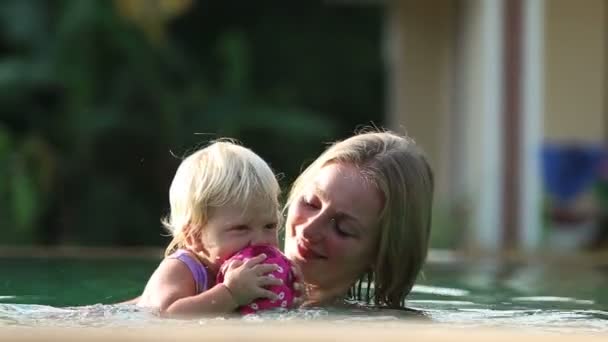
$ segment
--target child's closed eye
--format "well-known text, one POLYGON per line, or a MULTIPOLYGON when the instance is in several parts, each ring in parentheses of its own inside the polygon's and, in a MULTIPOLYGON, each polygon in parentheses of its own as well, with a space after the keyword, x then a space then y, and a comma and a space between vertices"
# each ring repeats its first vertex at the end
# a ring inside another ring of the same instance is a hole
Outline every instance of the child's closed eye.
POLYGON ((278 225, 276 222, 272 222, 274 223, 269 223, 264 226, 264 228, 271 230, 277 229, 278 225))
POLYGON ((236 225, 231 228, 231 230, 238 231, 245 231, 249 230, 250 227, 247 225, 236 225))

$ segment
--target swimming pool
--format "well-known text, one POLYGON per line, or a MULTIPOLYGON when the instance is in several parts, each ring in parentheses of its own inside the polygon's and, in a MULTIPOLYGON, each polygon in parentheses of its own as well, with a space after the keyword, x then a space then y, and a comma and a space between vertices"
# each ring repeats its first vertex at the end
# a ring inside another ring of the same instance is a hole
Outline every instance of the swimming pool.
MULTIPOLYGON (((424 311, 430 320, 456 329, 465 328, 504 327, 549 332, 584 333, 608 333, 608 267, 566 266, 560 264, 540 263, 528 264, 485 262, 465 262, 467 263, 429 264, 409 297, 409 306, 424 311)), ((139 295, 158 260, 142 259, 134 260, 112 259, 66 259, 0 258, 0 327, 23 326, 108 327, 126 327, 175 324, 175 320, 162 320, 152 313, 132 306, 111 304, 139 295)), ((321 309, 309 309, 247 317, 244 321, 292 320, 325 321, 340 323, 369 321, 386 324, 403 321, 406 316, 390 311, 364 311, 340 312, 321 309)), ((206 325, 226 320, 221 318, 180 321, 181 325, 206 325)))

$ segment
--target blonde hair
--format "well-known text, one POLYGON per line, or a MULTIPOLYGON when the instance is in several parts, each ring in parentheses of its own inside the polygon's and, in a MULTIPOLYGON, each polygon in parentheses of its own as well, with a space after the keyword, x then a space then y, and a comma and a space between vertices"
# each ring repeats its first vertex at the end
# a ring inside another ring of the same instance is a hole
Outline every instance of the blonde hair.
POLYGON ((193 153, 183 160, 178 168, 171 184, 169 193, 170 201, 170 213, 168 217, 162 220, 163 225, 171 234, 173 238, 166 249, 165 256, 169 255, 177 249, 185 247, 187 235, 201 233, 203 228, 209 217, 209 209, 230 205, 246 208, 251 204, 259 205, 266 204, 261 210, 268 210, 276 213, 278 223, 280 216, 280 209, 278 200, 280 193, 280 188, 274 173, 266 162, 251 150, 239 145, 233 140, 224 139, 214 141, 208 146, 193 153))
POLYGON ((372 299, 375 304, 395 308, 403 308, 405 298, 413 286, 427 255, 431 218, 433 190, 434 184, 432 171, 423 154, 412 139, 389 131, 368 130, 349 138, 333 144, 299 176, 293 185, 287 201, 286 208, 297 199, 325 165, 333 162, 350 164, 358 167, 364 177, 378 188, 384 196, 384 206, 380 215, 380 231, 375 262, 368 272, 355 279, 349 293, 354 299, 368 302, 372 299), (362 291, 363 283, 367 283, 367 291, 362 291), (373 291, 369 291, 373 284, 373 291))

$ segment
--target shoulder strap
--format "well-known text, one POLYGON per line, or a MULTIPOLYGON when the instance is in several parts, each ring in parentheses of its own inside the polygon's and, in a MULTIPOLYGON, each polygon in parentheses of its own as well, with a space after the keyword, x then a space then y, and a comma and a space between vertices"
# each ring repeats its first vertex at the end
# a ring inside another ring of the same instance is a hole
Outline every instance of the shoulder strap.
POLYGON ((196 289, 198 294, 207 290, 207 272, 206 267, 202 264, 196 259, 186 250, 180 249, 168 257, 179 260, 185 264, 191 272, 195 281, 196 289))

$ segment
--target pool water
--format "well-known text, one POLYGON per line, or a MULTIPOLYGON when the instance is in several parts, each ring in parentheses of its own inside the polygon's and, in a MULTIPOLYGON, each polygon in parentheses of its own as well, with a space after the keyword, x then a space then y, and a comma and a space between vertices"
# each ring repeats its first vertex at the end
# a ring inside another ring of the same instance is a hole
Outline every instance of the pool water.
MULTIPOLYGON (((449 325, 455 328, 486 327, 513 327, 519 329, 565 332, 608 332, 608 269, 599 267, 564 267, 560 265, 506 265, 490 262, 459 264, 431 264, 426 267, 423 275, 408 298, 409 306, 424 312, 430 321, 449 325)), ((134 326, 163 324, 171 320, 162 319, 153 313, 130 305, 119 305, 115 303, 140 295, 147 279, 157 265, 157 260, 143 260, 0 259, 0 326, 134 326)), ((341 312, 323 309, 304 309, 287 312, 272 312, 257 316, 245 317, 245 321, 284 320, 333 320, 337 322, 369 320, 379 322, 401 321, 413 316, 390 310, 356 310, 341 312)), ((192 325, 209 324, 224 317, 183 321, 179 324, 192 325)))

